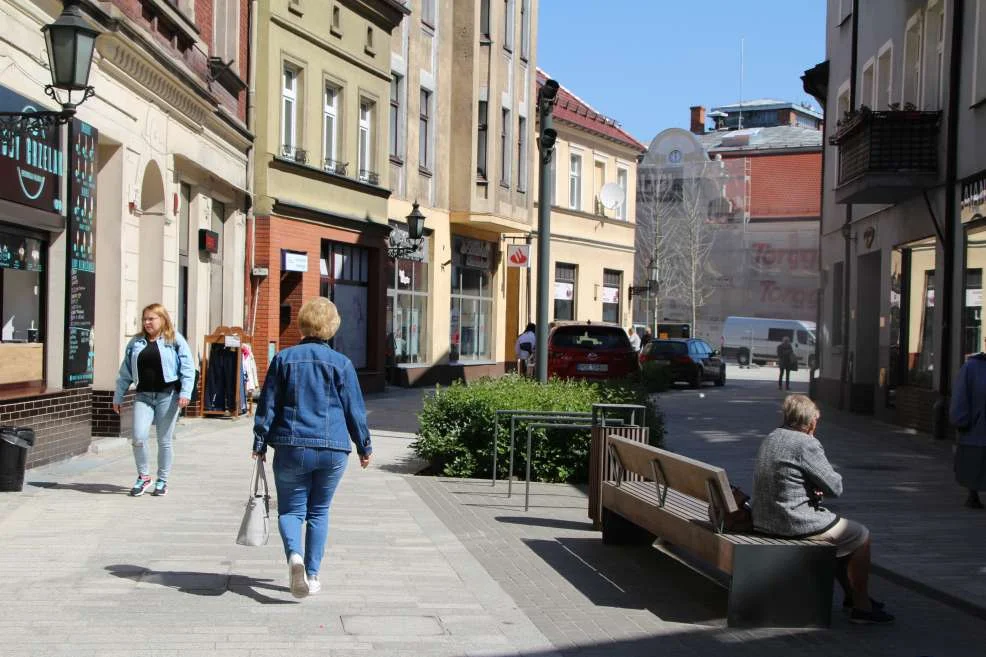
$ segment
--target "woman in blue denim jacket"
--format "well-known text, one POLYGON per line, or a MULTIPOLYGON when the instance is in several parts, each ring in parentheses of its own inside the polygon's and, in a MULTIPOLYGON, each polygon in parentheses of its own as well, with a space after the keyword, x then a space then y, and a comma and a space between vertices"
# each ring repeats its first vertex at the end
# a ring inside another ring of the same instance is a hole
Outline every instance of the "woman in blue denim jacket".
POLYGON ((151 425, 155 425, 158 448, 158 469, 152 495, 165 496, 168 490, 167 483, 173 459, 172 439, 179 409, 186 407, 191 397, 195 370, 192 354, 186 341, 173 327, 169 314, 161 304, 153 303, 142 310, 142 331, 133 337, 128 344, 119 370, 112 408, 119 415, 124 394, 135 383, 137 392, 134 408, 133 451, 138 472, 137 479, 130 491, 130 496, 140 496, 151 486, 147 445, 151 425))
POLYGON ((323 296, 307 301, 299 311, 298 322, 304 341, 280 352, 270 361, 257 409, 254 430, 253 457, 263 459, 268 445, 275 447, 273 467, 278 502, 279 528, 288 562, 290 589, 294 597, 301 598, 321 590, 318 575, 328 533, 328 513, 331 500, 344 472, 354 442, 363 469, 369 464, 372 450, 364 402, 354 366, 348 358, 327 345, 342 323, 335 305, 323 296), (307 529, 302 547, 302 528, 306 523, 307 529))

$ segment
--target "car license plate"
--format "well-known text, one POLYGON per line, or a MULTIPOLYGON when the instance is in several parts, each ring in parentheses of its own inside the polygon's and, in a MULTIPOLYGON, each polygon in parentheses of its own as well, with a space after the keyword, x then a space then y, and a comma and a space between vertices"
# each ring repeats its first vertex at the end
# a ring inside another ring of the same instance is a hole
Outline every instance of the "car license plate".
POLYGON ((608 364, 586 363, 581 363, 576 366, 577 371, 584 372, 608 372, 608 364))
POLYGON ((654 359, 653 362, 658 365, 667 365, 671 362, 670 361, 666 359, 654 359))

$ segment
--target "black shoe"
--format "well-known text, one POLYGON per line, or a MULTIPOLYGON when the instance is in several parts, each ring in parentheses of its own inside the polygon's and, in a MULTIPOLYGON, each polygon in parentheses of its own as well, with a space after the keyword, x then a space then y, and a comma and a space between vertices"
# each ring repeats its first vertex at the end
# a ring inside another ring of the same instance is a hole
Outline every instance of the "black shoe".
MULTIPOLYGON (((852 597, 847 594, 844 598, 842 606, 845 611, 850 611, 853 607, 852 597)), ((871 607, 875 610, 883 610, 885 606, 884 603, 876 600, 871 597, 870 602, 871 607)))
POLYGON ((984 505, 980 499, 978 495, 970 495, 965 502, 964 506, 974 509, 983 509, 984 505))
POLYGON ((863 611, 858 609, 854 609, 850 612, 849 622, 856 624, 888 624, 894 622, 895 617, 881 610, 875 608, 870 611, 863 611))

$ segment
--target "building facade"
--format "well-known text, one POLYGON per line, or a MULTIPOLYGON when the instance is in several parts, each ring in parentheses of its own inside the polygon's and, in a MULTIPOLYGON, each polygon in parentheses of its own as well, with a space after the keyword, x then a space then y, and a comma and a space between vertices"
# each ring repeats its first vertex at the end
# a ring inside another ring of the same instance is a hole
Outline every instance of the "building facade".
MULTIPOLYGON (((87 20, 103 33, 97 40, 90 81, 97 94, 78 108, 77 120, 59 143, 57 135, 40 150, 26 148, 27 141, 3 154, 24 170, 25 187, 4 184, 0 232, 5 243, 29 254, 3 264, 2 349, 18 351, 19 368, 4 368, 0 405, 0 423, 35 427, 38 442, 28 457, 32 466, 86 451, 92 435, 118 435, 129 430, 132 396, 119 417, 109 407, 125 344, 140 328, 140 308, 152 302, 163 302, 197 354, 203 336, 220 323, 241 324, 248 151, 253 138, 247 128, 248 2, 239 0, 228 2, 80 2, 87 20), (198 234, 204 228, 220 236, 214 254, 198 249, 198 234)), ((41 94, 48 77, 41 26, 51 22, 61 8, 20 0, 0 2, 0 55, 3 110, 53 107, 41 94)))
POLYGON ((981 0, 875 1, 863 3, 829 0, 826 32, 828 64, 806 73, 806 89, 811 83, 841 120, 827 123, 822 235, 823 299, 820 316, 820 374, 815 393, 823 400, 941 436, 947 433, 946 411, 951 382, 966 355, 982 350, 982 242, 986 156, 979 145, 986 128, 986 3, 981 0), (871 158, 858 158, 862 148, 877 154, 871 158))
POLYGON ((639 324, 689 324, 691 333, 719 345, 724 321, 729 315, 814 321, 817 314, 819 273, 818 252, 820 210, 822 133, 818 128, 798 126, 792 115, 814 120, 818 112, 778 101, 752 101, 765 108, 762 116, 751 112, 749 120, 767 125, 733 130, 727 126, 739 124, 721 108, 713 112, 717 128, 707 130, 705 108, 692 107, 691 131, 673 128, 657 134, 640 165, 638 185, 636 270, 643 281, 649 260, 656 255, 662 275, 659 291, 640 297, 634 310, 639 324))

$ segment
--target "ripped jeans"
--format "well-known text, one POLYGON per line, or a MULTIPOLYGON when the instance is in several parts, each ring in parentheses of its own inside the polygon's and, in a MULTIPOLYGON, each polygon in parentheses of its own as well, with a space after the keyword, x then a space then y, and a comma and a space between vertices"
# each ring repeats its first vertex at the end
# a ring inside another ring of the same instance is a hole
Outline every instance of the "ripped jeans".
POLYGON ((158 449, 157 478, 166 483, 171 468, 173 457, 172 441, 178 414, 179 391, 175 390, 170 392, 155 393, 137 392, 134 408, 134 422, 132 447, 139 476, 145 477, 149 475, 149 462, 147 446, 151 425, 155 425, 158 449))

